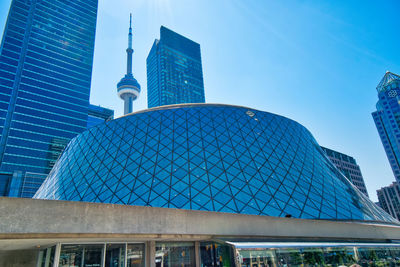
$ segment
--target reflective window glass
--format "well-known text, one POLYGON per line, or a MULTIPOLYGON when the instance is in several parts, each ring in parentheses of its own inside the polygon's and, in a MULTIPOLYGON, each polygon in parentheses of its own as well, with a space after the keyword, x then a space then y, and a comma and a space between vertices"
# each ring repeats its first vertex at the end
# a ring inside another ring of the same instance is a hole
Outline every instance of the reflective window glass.
POLYGON ((190 267, 195 265, 194 248, 194 243, 190 242, 178 242, 174 243, 156 243, 156 250, 155 259, 156 267, 173 267, 177 266, 184 267, 190 267))
POLYGON ((234 266, 233 259, 233 254, 230 246, 229 246, 222 244, 213 243, 207 242, 205 242, 200 244, 200 256, 201 266, 203 267, 207 267, 222 266, 227 267, 234 266))
POLYGON ((100 267, 101 265, 104 245, 62 245, 61 249, 59 265, 61 267, 100 267))
POLYGON ((107 244, 106 247, 106 255, 104 267, 122 267, 124 266, 125 250, 125 244, 107 244))
POLYGON ((53 267, 54 261, 55 250, 55 246, 40 250, 39 252, 37 264, 37 267, 53 267))
POLYGON ((127 267, 144 267, 145 265, 145 245, 143 244, 128 244, 127 247, 127 267))
POLYGON ((359 247, 349 246, 347 247, 312 247, 290 248, 255 248, 237 249, 237 265, 241 267, 261 267, 270 266, 274 267, 283 266, 344 266, 348 267, 373 266, 400 266, 400 247, 359 247))

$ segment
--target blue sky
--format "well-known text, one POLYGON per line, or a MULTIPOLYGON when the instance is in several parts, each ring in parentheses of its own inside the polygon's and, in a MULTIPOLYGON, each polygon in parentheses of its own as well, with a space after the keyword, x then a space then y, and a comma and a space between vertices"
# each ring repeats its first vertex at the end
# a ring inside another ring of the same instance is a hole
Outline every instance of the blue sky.
MULTIPOLYGON (((154 39, 159 37, 159 27, 163 25, 201 44, 206 99, 207 103, 222 103, 246 106, 286 116, 299 122, 309 129, 320 144, 353 156, 360 166, 371 198, 376 201, 376 189, 391 183, 394 179, 371 115, 377 100, 376 86, 387 70, 400 74, 399 34, 400 22, 398 15, 400 1, 318 1, 308 0, 286 1, 240 0, 100 0, 90 102, 114 109, 117 117, 123 114, 123 103, 116 95, 116 84, 122 77, 126 68, 126 53, 129 12, 134 12, 134 40, 133 73, 142 86, 141 97, 134 103, 136 111, 147 108, 146 71, 146 58, 154 39)), ((0 0, 0 30, 4 27, 10 0, 0 0)))

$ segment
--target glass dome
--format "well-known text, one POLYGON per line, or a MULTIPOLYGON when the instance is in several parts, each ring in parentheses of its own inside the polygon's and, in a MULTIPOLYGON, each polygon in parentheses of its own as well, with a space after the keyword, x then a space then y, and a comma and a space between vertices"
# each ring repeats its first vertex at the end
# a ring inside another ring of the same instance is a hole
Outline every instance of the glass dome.
POLYGON ((285 117, 244 107, 212 104, 186 104, 154 108, 131 114, 92 128, 79 135, 70 142, 46 180, 36 194, 35 198, 96 202, 210 211, 312 219, 377 221, 384 222, 398 222, 374 204, 349 182, 331 163, 307 129, 298 123, 285 117))

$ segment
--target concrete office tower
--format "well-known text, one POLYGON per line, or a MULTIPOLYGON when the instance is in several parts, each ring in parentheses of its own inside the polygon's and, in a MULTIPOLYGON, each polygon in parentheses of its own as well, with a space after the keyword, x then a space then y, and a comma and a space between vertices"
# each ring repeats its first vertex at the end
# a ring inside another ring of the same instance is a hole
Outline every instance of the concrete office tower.
POLYGON ((347 155, 321 146, 321 147, 325 152, 329 158, 340 171, 362 192, 368 197, 368 193, 365 184, 360 168, 353 157, 347 155))
POLYGON ((386 187, 382 187, 381 189, 377 190, 377 193, 379 202, 379 206, 392 216, 398 220, 400 220, 400 188, 398 183, 397 182, 393 182, 392 184, 386 187))
POLYGON ((88 110, 88 116, 87 127, 88 129, 97 125, 108 121, 113 119, 114 117, 114 110, 108 109, 103 107, 90 104, 88 110))
POLYGON ((139 97, 140 91, 140 86, 136 79, 133 77, 132 70, 132 55, 134 51, 132 47, 132 15, 130 15, 130 24, 128 38, 128 48, 126 49, 127 55, 127 72, 126 74, 117 85, 117 91, 120 98, 124 100, 124 115, 132 113, 133 109, 133 101, 139 97))
POLYGON ((376 111, 372 113, 373 118, 392 169, 397 182, 400 182, 400 103, 399 105, 400 97, 400 76, 387 71, 386 73, 376 88, 378 92, 378 97, 379 99, 376 105, 376 111))
POLYGON ((160 30, 160 40, 155 41, 147 58, 147 76, 148 98, 148 108, 166 105, 186 103, 204 103, 205 101, 202 67, 200 49, 200 45, 162 26, 160 30))
POLYGON ((71 0, 67 1, 35 0, 30 1, 12 0, 0 48, 0 195, 32 197, 50 171, 55 161, 70 139, 86 129, 87 122, 94 47, 98 0, 71 0))

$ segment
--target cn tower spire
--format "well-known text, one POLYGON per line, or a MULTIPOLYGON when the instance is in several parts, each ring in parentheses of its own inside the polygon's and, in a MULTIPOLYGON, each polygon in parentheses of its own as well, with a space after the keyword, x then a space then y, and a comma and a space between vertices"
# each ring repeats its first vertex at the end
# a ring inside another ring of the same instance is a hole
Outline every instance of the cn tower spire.
POLYGON ((130 20, 129 35, 128 44, 128 48, 132 48, 132 13, 130 13, 130 20))
POLYGON ((132 55, 134 51, 132 48, 132 14, 130 14, 130 24, 128 38, 128 47, 126 51, 127 53, 127 74, 132 74, 132 55))
POLYGON ((136 100, 139 95, 140 91, 140 86, 136 79, 133 77, 132 70, 132 56, 134 51, 132 47, 132 14, 130 14, 130 22, 128 38, 128 48, 126 49, 127 55, 127 72, 126 74, 117 85, 117 91, 120 98, 124 100, 124 115, 127 114, 132 113, 133 109, 133 101, 136 100))

